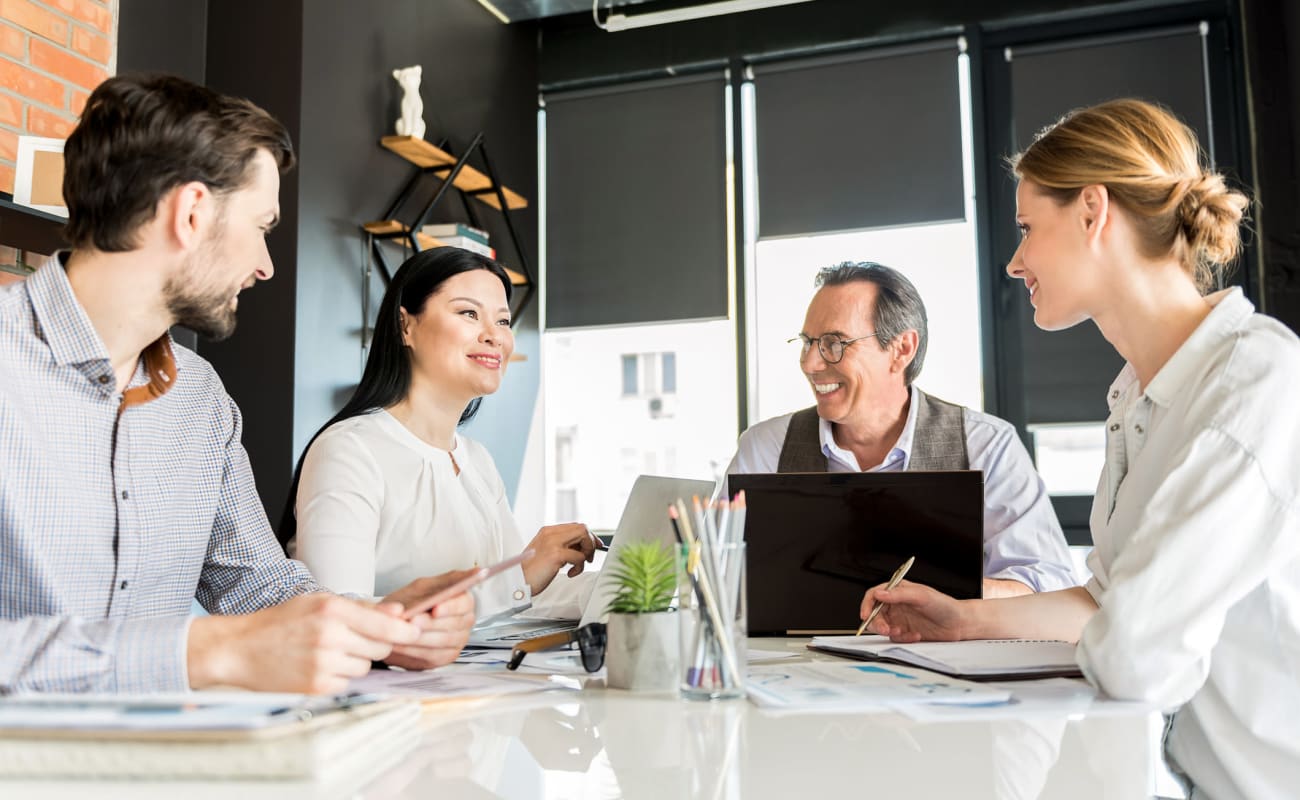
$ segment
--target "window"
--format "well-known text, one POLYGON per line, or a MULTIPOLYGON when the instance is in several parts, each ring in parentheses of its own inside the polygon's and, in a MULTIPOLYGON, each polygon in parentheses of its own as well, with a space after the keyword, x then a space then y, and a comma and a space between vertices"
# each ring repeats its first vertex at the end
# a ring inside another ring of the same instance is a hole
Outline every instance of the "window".
POLYGON ((634 395, 638 394, 638 356, 634 355, 622 355, 623 373, 623 388, 622 392, 624 396, 634 395))
POLYGON ((1096 488, 1099 476, 1104 466, 1106 442, 1104 422, 1089 423, 1029 425, 1029 430, 1032 435, 1036 466, 1051 496, 1091 496, 1096 488))
POLYGON ((983 402, 978 303, 978 277, 973 226, 964 222, 762 241, 758 244, 752 309, 754 366, 749 379, 755 398, 755 422, 813 405, 813 395, 799 368, 799 345, 786 342, 801 331, 805 311, 815 291, 814 278, 820 268, 846 260, 873 260, 900 270, 915 284, 927 308, 929 334, 928 353, 916 385, 942 399, 979 409, 983 402))
POLYGON ((672 352, 655 353, 627 354, 622 355, 623 375, 623 396, 638 395, 651 397, 666 394, 676 394, 676 354, 672 352))
MULTIPOLYGON (((783 229, 768 223, 766 211, 781 194, 762 184, 764 133, 781 135, 785 122, 778 116, 762 117, 764 83, 744 85, 742 92, 743 169, 746 177, 745 228, 751 266, 748 293, 749 409, 752 423, 813 405, 813 395, 799 367, 799 347, 786 341, 801 331, 805 311, 815 291, 814 280, 819 269, 845 261, 874 261, 902 271, 915 285, 926 306, 929 331, 926 359, 917 385, 940 398, 974 408, 983 408, 979 267, 976 240, 968 57, 937 50, 898 58, 924 58, 930 80, 939 88, 927 95, 927 104, 942 104, 933 111, 948 118, 953 129, 929 147, 957 157, 944 160, 943 180, 928 181, 932 196, 908 214, 890 216, 895 210, 854 206, 857 217, 845 217, 842 226, 857 220, 860 230, 834 231, 821 228, 806 235, 791 234, 799 225, 815 229, 819 220, 789 221, 783 229)), ((872 73, 889 59, 852 65, 872 73)), ((859 86, 853 90, 870 94, 871 86, 859 86)), ((779 165, 779 155, 767 161, 779 165)))
POLYGON ((544 332, 545 380, 545 436, 555 455, 547 480, 548 518, 576 519, 599 531, 615 529, 632 485, 639 474, 657 474, 717 480, 734 454, 737 426, 735 327, 729 320, 544 332))
POLYGON ((539 122, 543 296, 542 387, 546 449, 570 453, 563 482, 558 462, 546 459, 544 515, 554 520, 558 509, 597 530, 615 529, 635 478, 647 473, 716 481, 734 454, 738 424, 737 333, 730 290, 735 264, 731 89, 721 71, 617 87, 548 94, 539 122), (665 235, 644 236, 648 219, 665 235))

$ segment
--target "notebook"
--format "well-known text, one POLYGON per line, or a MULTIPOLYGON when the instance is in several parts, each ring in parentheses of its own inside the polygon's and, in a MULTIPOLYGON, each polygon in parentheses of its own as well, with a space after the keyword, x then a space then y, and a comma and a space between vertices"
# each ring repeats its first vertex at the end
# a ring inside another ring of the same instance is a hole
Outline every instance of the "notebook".
POLYGON ((887 581, 902 563, 916 556, 906 579, 926 584, 957 598, 981 597, 983 573, 983 473, 979 471, 901 471, 858 473, 737 474, 728 477, 730 492, 745 491, 748 510, 746 525, 749 632, 753 635, 807 635, 854 632, 860 623, 859 610, 866 589, 887 581))
POLYGON ((979 681, 998 680, 1017 680, 1056 677, 1082 677, 1075 655, 1075 645, 1063 641, 1007 639, 1003 640, 976 640, 953 642, 924 642, 912 644, 895 644, 886 637, 874 636, 833 636, 813 637, 809 649, 866 661, 881 661, 913 666, 950 676, 979 681))
MULTIPOLYGON (((658 541, 670 547, 678 546, 667 513, 668 506, 679 497, 689 501, 692 496, 708 497, 714 488, 714 482, 708 481, 643 475, 638 477, 632 488, 606 558, 608 564, 617 559, 622 548, 633 541, 658 541)), ((594 587, 580 620, 542 620, 513 618, 476 627, 471 633, 468 647, 511 648, 521 640, 575 628, 605 618, 607 607, 616 593, 617 588, 608 570, 602 570, 596 577, 594 587)))

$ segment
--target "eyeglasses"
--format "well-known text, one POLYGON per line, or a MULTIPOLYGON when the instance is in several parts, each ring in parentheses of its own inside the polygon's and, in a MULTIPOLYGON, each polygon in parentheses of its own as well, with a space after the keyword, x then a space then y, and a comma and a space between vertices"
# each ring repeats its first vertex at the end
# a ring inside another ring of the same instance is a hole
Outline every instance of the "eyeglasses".
POLYGON ((818 351, 824 361, 828 364, 834 364, 841 361, 847 347, 853 343, 878 336, 878 333, 873 333, 851 339, 845 339, 836 334, 824 334, 820 337, 812 338, 801 333, 787 340, 787 344, 797 341, 802 341, 800 356, 801 361, 806 357, 814 342, 817 344, 818 351))
POLYGON ((516 670, 528 653, 560 647, 571 647, 575 642, 578 646, 584 670, 593 673, 601 669, 604 663, 606 644, 606 624, 597 622, 593 622, 576 629, 537 637, 520 642, 514 646, 507 669, 516 670))

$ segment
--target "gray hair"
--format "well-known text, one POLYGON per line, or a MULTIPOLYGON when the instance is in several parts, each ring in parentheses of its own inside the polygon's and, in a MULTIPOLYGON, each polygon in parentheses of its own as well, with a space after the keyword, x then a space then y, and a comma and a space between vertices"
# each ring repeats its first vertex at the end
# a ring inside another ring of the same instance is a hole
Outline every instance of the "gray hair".
POLYGON ((926 353, 928 336, 927 314, 921 298, 914 285, 899 271, 874 262, 844 262, 820 269, 815 281, 816 288, 846 284, 857 281, 869 282, 876 285, 878 290, 873 316, 872 326, 880 347, 884 349, 907 330, 916 330, 919 337, 915 356, 904 372, 905 382, 909 387, 920 374, 926 353))

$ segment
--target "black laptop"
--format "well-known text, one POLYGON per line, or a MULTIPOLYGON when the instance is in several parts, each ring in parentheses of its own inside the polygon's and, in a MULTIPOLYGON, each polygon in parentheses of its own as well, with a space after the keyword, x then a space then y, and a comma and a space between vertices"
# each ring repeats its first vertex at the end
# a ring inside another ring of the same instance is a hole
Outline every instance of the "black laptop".
POLYGON ((917 559, 906 577, 961 599, 981 597, 983 565, 983 472, 977 470, 846 473, 739 474, 728 476, 729 492, 745 491, 748 511, 746 516, 748 629, 751 635, 805 635, 852 632, 860 625, 859 610, 866 589, 887 581, 901 564, 914 555, 917 559))

